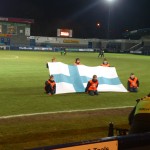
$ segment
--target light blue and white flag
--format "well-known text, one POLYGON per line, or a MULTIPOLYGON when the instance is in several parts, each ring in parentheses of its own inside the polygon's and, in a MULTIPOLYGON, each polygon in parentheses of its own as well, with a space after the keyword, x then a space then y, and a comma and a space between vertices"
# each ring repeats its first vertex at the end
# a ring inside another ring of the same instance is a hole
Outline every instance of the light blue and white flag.
POLYGON ((75 65, 69 65, 59 62, 50 62, 48 63, 49 69, 49 71, 51 75, 54 75, 54 77, 56 84, 56 94, 64 93, 83 92, 85 91, 85 88, 89 80, 92 79, 93 75, 97 75, 99 83, 98 87, 98 91, 103 92, 127 92, 127 91, 120 81, 116 71, 115 67, 103 67, 101 66, 91 67, 83 65, 73 66, 75 65))

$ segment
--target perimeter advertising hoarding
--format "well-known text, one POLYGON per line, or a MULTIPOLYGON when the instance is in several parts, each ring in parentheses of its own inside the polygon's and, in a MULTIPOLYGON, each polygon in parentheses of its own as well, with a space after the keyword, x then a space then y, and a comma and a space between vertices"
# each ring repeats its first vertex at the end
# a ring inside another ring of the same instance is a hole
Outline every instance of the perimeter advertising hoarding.
POLYGON ((79 40, 75 40, 71 39, 72 40, 68 39, 66 39, 62 41, 64 42, 62 43, 77 43, 75 44, 79 43, 79 40))
POLYGON ((89 144, 85 145, 75 146, 63 148, 55 149, 56 150, 118 150, 118 141, 117 140, 115 141, 103 142, 99 143, 89 144))
POLYGON ((1 34, 0 32, 0 37, 12 37, 12 34, 1 34))

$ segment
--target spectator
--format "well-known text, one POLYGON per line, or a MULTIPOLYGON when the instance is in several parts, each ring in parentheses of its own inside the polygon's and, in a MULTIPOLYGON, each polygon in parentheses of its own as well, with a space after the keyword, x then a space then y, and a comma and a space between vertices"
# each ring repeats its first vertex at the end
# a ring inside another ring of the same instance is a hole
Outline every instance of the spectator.
POLYGON ((129 92, 137 92, 139 87, 139 81, 137 77, 135 77, 134 73, 131 73, 127 83, 127 88, 129 92))
POLYGON ((54 95, 56 92, 56 84, 54 80, 54 76, 52 74, 49 79, 49 81, 48 79, 45 83, 45 90, 48 95, 54 95))
POLYGON ((137 102, 136 106, 134 107, 129 116, 129 123, 131 126, 129 133, 130 134, 142 133, 146 132, 150 132, 150 92, 148 95, 143 98, 136 100, 137 102))
POLYGON ((108 59, 104 58, 103 63, 102 62, 101 66, 106 67, 110 67, 110 65, 107 60, 108 59))
POLYGON ((81 65, 80 60, 79 58, 76 58, 74 65, 81 65))
POLYGON ((86 92, 90 95, 92 96, 97 95, 98 95, 98 91, 97 90, 99 82, 98 84, 98 82, 97 75, 93 75, 93 76, 92 80, 89 80, 86 87, 85 92, 86 92))

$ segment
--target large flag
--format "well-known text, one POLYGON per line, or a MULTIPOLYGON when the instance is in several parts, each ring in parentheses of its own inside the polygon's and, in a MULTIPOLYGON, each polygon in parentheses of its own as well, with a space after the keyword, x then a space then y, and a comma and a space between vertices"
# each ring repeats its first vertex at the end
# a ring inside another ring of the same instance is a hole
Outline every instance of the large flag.
POLYGON ((75 65, 69 65, 59 62, 49 62, 48 65, 49 69, 49 73, 52 75, 54 75, 54 77, 56 84, 56 94, 64 93, 83 92, 85 91, 85 88, 89 80, 92 79, 93 75, 97 75, 99 83, 98 87, 98 91, 101 92, 127 92, 127 91, 120 81, 116 71, 115 67, 103 67, 101 66, 91 67, 83 65, 73 66, 75 65))

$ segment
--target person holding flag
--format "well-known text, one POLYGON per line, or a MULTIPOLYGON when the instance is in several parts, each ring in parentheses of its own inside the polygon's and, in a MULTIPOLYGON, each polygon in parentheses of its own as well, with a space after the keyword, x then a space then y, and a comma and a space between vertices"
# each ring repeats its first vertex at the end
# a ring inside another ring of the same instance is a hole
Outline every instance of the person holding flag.
POLYGON ((86 92, 90 95, 92 96, 97 95, 98 95, 98 91, 97 90, 99 82, 98 84, 98 82, 97 75, 93 75, 93 76, 92 80, 89 80, 85 89, 85 93, 86 92))
POLYGON ((45 81, 45 90, 48 95, 54 95, 56 92, 56 82, 54 80, 54 76, 52 75, 51 74, 49 80, 45 81))

